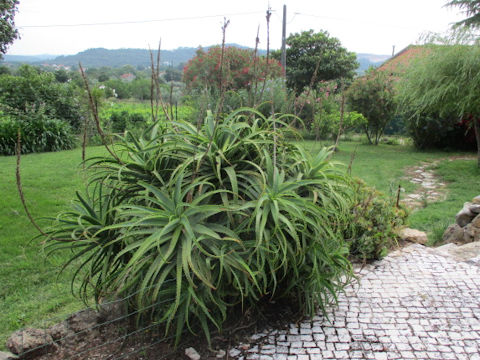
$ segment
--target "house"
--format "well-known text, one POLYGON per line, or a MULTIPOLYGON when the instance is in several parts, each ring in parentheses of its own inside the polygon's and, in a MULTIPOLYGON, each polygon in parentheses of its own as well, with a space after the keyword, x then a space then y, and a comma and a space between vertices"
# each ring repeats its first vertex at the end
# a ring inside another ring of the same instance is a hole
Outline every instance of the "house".
POLYGON ((122 81, 129 82, 133 81, 136 77, 134 74, 130 73, 125 73, 120 76, 120 78, 122 81))
POLYGON ((411 63, 413 61, 419 58, 428 54, 431 50, 431 45, 410 45, 405 48, 396 54, 392 57, 388 59, 381 65, 377 69, 378 71, 382 71, 386 72, 390 75, 395 76, 401 75, 405 70, 411 63))

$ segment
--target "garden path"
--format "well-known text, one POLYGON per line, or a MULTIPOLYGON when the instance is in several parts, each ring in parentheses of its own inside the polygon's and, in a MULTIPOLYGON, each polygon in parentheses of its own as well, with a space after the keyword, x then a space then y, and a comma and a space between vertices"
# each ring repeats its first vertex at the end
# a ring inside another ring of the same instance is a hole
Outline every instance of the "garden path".
POLYGON ((385 258, 359 270, 359 281, 345 289, 345 293, 339 296, 338 306, 331 308, 328 314, 329 320, 320 314, 312 318, 290 325, 284 329, 272 329, 252 336, 248 343, 239 345, 229 351, 230 358, 250 360, 379 359, 480 359, 480 257, 459 259, 444 251, 415 244, 391 253, 385 258))
POLYGON ((427 203, 441 201, 445 200, 447 193, 446 184, 439 179, 432 168, 436 166, 439 162, 443 161, 468 160, 473 159, 473 157, 457 156, 452 156, 450 157, 438 159, 431 162, 422 162, 418 165, 407 168, 405 178, 411 182, 418 185, 414 193, 406 194, 401 201, 407 208, 414 209, 425 207, 427 203))

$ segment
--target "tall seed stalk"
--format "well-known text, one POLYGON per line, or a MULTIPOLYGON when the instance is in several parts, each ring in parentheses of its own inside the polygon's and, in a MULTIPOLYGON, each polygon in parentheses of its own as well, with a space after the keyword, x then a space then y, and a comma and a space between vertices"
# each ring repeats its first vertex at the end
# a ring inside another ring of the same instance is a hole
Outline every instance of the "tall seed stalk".
POLYGON ((81 73, 82 79, 83 79, 88 98, 90 109, 94 118, 97 130, 102 140, 103 145, 107 150, 119 163, 124 163, 120 159, 110 147, 107 143, 106 137, 104 132, 100 125, 100 121, 98 113, 98 109, 89 86, 88 81, 82 66, 79 62, 79 66, 81 73))

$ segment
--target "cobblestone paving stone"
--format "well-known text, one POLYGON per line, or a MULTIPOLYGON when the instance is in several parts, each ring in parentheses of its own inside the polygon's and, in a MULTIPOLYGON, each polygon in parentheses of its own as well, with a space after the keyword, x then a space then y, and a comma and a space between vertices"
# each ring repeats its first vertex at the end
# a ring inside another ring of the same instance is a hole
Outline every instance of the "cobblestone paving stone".
POLYGON ((384 259, 361 271, 359 284, 349 286, 339 298, 339 304, 330 310, 329 321, 320 315, 297 324, 291 324, 287 330, 272 330, 252 336, 249 344, 241 344, 228 352, 231 358, 247 360, 306 360, 329 359, 471 359, 480 359, 480 267, 474 263, 461 262, 420 245, 413 245, 392 253, 384 259))

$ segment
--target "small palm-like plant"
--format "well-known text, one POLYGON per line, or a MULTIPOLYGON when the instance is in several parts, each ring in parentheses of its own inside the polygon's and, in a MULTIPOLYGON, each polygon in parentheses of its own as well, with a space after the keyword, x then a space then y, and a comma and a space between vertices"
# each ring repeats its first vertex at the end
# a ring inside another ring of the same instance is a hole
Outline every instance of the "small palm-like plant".
POLYGON ((48 243, 52 250, 68 247, 74 250, 71 262, 79 266, 76 276, 81 281, 80 294, 87 301, 92 295, 97 303, 108 297, 125 297, 143 320, 166 321, 168 331, 174 331, 178 338, 186 326, 193 332, 193 324, 200 325, 208 338, 211 325, 220 328, 230 308, 236 306, 254 306, 261 300, 285 297, 297 303, 304 311, 312 313, 319 307, 323 309, 343 287, 351 276, 351 267, 346 258, 346 247, 339 235, 349 207, 351 188, 349 180, 328 158, 330 153, 327 149, 311 155, 282 139, 282 132, 274 129, 288 127, 281 119, 267 118, 253 109, 238 109, 216 124, 208 113, 200 130, 186 122, 173 122, 167 125, 155 124, 138 138, 128 133, 119 140, 119 158, 109 156, 91 159, 91 179, 88 194, 79 195, 72 211, 59 215, 48 243), (272 158, 273 138, 277 138, 276 157, 272 158))

